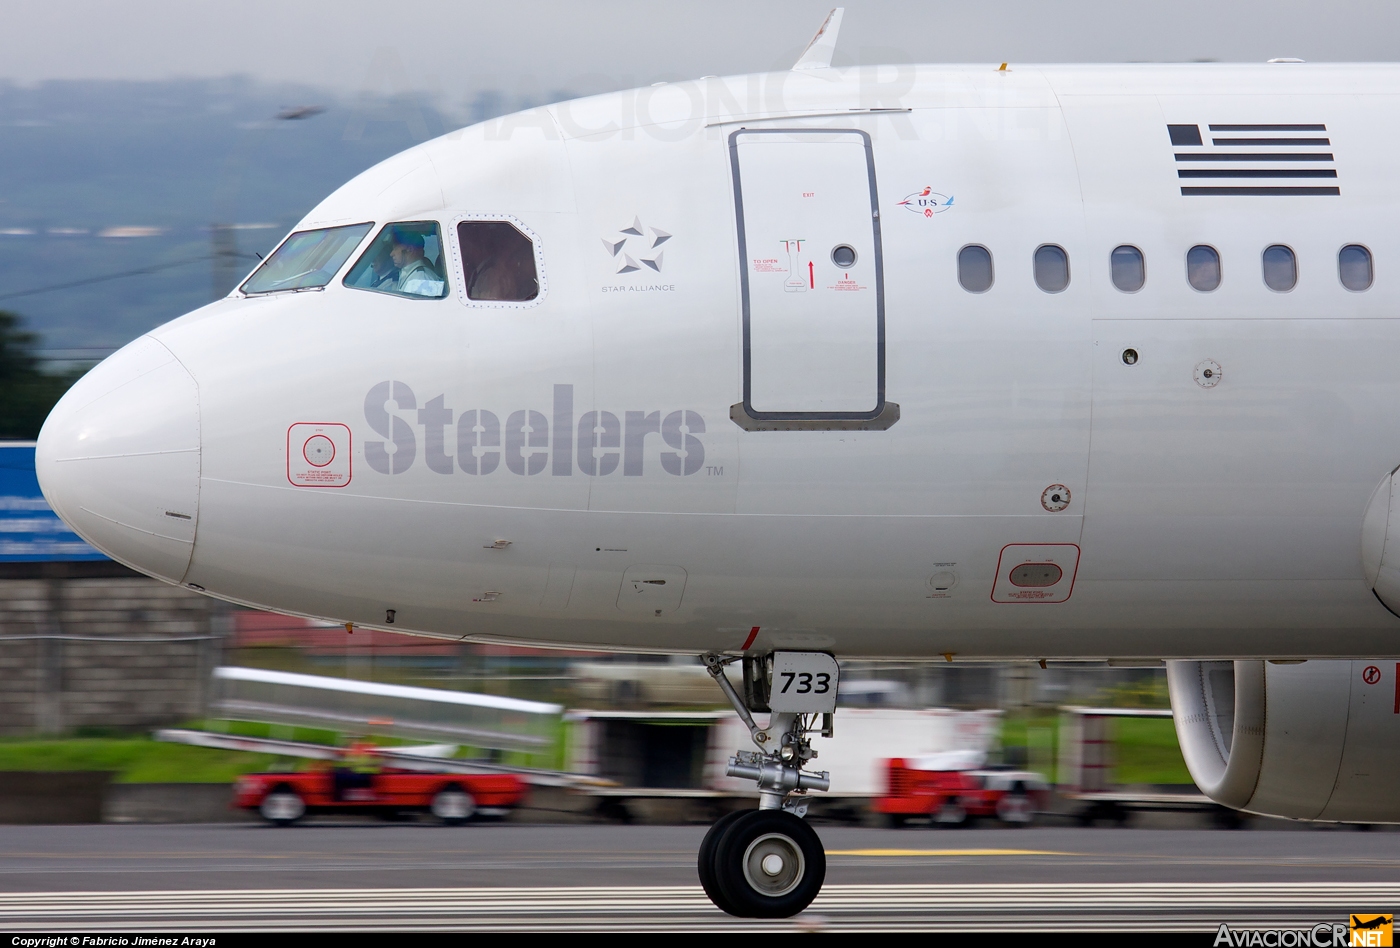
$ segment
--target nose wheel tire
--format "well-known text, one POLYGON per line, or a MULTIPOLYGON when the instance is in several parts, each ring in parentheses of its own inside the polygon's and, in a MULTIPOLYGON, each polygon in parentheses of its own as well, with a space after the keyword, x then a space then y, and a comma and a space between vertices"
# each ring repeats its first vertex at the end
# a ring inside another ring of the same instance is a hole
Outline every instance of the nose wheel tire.
MULTIPOLYGON (((731 915, 758 918, 781 918, 793 916, 806 908, 820 891, 826 872, 825 852, 817 835, 803 820, 787 812, 775 809, 743 812, 728 822, 723 820, 716 824, 701 851, 702 861, 708 854, 714 886, 718 891, 718 899, 708 885, 705 889, 717 906, 731 915)), ((707 876, 701 870, 702 885, 707 876)))
POLYGON ((751 812, 742 810, 728 813, 718 819, 711 827, 704 838, 700 847, 697 860, 697 870, 700 881, 706 894, 717 907, 731 915, 737 914, 720 888, 715 873, 715 851, 722 836, 734 822, 751 812))

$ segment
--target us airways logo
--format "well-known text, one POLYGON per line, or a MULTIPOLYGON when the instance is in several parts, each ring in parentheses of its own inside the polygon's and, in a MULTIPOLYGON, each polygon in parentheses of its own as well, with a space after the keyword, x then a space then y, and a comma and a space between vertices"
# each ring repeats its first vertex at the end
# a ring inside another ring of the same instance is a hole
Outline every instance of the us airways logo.
POLYGON ((932 191, 931 187, 925 187, 919 191, 911 194, 897 204, 928 219, 952 208, 954 200, 952 196, 932 191))
POLYGON ((379 440, 364 440, 364 461, 372 471, 394 476, 409 471, 421 456, 429 471, 441 474, 493 475, 503 467, 508 474, 524 476, 572 476, 576 471, 589 476, 643 476, 647 455, 658 456, 662 471, 675 476, 692 476, 703 468, 705 453, 700 436, 706 430, 703 418, 692 410, 611 412, 594 409, 575 416, 573 385, 554 385, 551 413, 525 408, 500 415, 483 407, 458 410, 446 404, 446 396, 439 394, 421 403, 408 383, 392 380, 378 383, 366 393, 364 419, 379 440))

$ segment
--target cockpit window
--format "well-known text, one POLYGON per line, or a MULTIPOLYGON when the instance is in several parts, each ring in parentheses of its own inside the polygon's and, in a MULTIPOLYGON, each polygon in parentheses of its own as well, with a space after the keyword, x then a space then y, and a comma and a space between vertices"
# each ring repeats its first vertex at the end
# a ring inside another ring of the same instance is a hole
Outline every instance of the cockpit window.
POLYGON ((507 221, 463 221, 456 226, 463 264, 467 298, 476 301, 503 301, 522 302, 536 299, 539 294, 539 282, 533 240, 507 221))
POLYGON ((362 289, 415 298, 439 299, 447 295, 448 289, 445 273, 443 244, 437 222, 395 222, 385 226, 349 272, 344 281, 347 287, 362 289))
POLYGON ((328 284, 371 227, 371 222, 295 233, 288 237, 242 286, 242 292, 249 295, 282 291, 320 288, 328 284))

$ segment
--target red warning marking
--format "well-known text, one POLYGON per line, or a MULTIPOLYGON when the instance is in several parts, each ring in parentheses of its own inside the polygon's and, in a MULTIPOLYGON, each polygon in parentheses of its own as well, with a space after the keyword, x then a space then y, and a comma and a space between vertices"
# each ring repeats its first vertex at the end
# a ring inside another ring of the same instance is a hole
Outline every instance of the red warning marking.
POLYGON ((751 630, 741 649, 747 651, 753 643, 761 627, 755 626, 751 630))
POLYGON ((1396 665, 1396 674, 1395 697, 1393 713, 1400 714, 1400 661, 1396 665))
POLYGON ((809 285, 812 289, 815 287, 814 278, 814 263, 810 260, 808 264, 809 272, 809 285))
POLYGON ((1363 681, 1369 685, 1377 684, 1381 677, 1381 671, 1377 666, 1371 665, 1365 668, 1362 673, 1363 681))

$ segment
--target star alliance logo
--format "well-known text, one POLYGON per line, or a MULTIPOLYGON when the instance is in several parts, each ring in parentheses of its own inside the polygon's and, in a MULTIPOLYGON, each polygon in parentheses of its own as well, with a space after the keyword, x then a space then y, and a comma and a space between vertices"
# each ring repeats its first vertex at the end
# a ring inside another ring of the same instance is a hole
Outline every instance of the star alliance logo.
POLYGON ((602 242, 605 250, 617 264, 616 274, 635 273, 645 266, 659 273, 663 264, 663 251, 659 249, 673 235, 654 227, 645 227, 639 218, 634 218, 633 223, 612 235, 604 236, 602 242))

